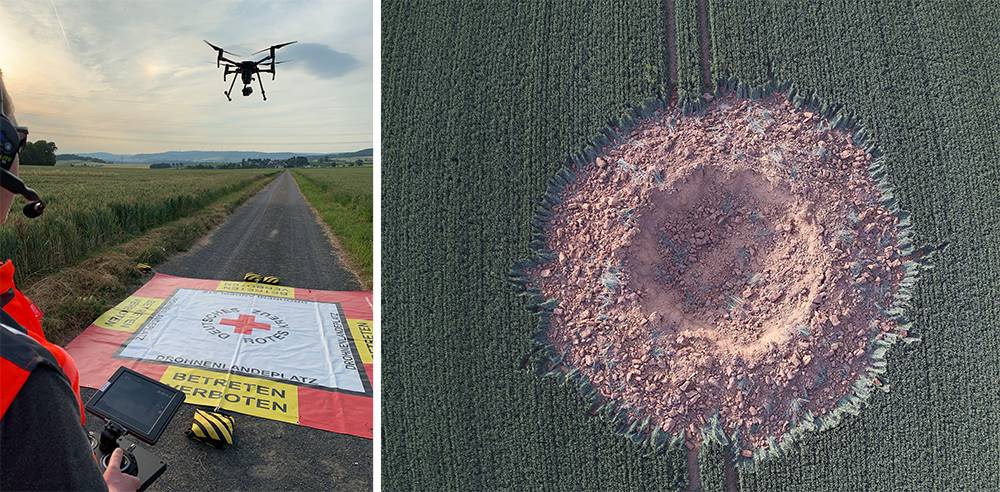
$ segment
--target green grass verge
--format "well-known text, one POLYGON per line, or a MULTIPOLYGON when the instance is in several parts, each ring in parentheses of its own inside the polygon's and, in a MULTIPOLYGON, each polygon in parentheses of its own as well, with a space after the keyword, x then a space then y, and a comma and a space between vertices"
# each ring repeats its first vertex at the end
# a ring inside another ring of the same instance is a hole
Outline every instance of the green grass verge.
POLYGON ((374 200, 373 187, 373 167, 369 166, 331 168, 293 169, 292 173, 300 190, 328 226, 347 256, 349 263, 348 268, 357 274, 364 290, 371 290, 373 285, 373 240, 374 236, 373 221, 374 200))

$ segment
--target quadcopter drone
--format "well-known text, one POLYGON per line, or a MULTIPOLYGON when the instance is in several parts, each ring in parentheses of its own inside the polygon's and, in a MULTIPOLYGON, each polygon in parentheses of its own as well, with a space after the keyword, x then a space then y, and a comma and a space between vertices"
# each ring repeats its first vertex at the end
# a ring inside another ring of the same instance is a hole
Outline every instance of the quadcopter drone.
MULTIPOLYGON (((244 87, 241 93, 246 97, 252 93, 253 74, 257 74, 263 100, 266 101, 262 81, 260 77, 260 73, 271 73, 274 81, 275 65, 292 60, 275 61, 275 51, 280 48, 298 42, 294 41, 272 46, 254 53, 252 55, 269 51, 269 55, 258 61, 243 61, 237 62, 226 58, 223 54, 229 54, 235 56, 241 56, 227 51, 204 40, 207 44, 218 52, 217 69, 225 62, 224 82, 228 74, 240 74, 244 87)), ((235 76, 229 90, 224 93, 231 102, 230 94, 236 81, 235 76)))

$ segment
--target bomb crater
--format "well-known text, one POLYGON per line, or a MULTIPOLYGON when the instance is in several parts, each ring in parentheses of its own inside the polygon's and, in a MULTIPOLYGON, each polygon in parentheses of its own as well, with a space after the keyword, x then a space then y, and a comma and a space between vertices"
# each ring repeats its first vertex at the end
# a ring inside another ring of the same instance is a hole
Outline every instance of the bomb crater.
POLYGON ((642 121, 615 146, 605 147, 600 156, 577 171, 576 181, 565 187, 547 225, 547 246, 554 260, 529 273, 545 299, 558 299, 546 335, 565 370, 576 367, 606 399, 628 402, 633 418, 649 420, 672 434, 687 428, 689 437, 717 411, 727 435, 738 430, 743 448, 767 447, 767 437, 783 435, 809 412, 817 417, 831 410, 870 366, 870 343, 899 328, 885 314, 904 275, 895 217, 881 204, 882 193, 867 170, 872 158, 854 144, 850 132, 834 130, 815 114, 797 110, 777 94, 756 102, 721 97, 697 115, 686 116, 665 109, 642 121))

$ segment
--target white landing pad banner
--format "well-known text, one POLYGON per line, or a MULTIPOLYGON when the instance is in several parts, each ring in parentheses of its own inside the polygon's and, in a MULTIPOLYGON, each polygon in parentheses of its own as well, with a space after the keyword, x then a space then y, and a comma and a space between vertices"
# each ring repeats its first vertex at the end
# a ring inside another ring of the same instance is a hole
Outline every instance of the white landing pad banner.
POLYGON ((164 363, 213 369, 263 377, 277 381, 366 394, 364 370, 348 337, 347 320, 337 304, 223 291, 178 289, 115 354, 116 357, 153 363, 164 363))

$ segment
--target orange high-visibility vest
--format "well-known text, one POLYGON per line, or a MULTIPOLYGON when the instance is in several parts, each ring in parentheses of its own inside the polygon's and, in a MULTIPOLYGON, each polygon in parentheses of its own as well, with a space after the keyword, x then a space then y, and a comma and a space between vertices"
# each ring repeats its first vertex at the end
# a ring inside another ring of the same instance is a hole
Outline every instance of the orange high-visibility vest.
POLYGON ((10 260, 0 264, 0 306, 3 312, 2 325, 4 343, 0 345, 0 419, 4 414, 26 381, 32 370, 39 364, 47 363, 61 370, 68 380, 76 395, 81 413, 81 424, 86 421, 79 386, 79 374, 74 360, 63 348, 47 341, 41 328, 40 319, 42 315, 41 311, 13 285, 14 266, 10 260))

